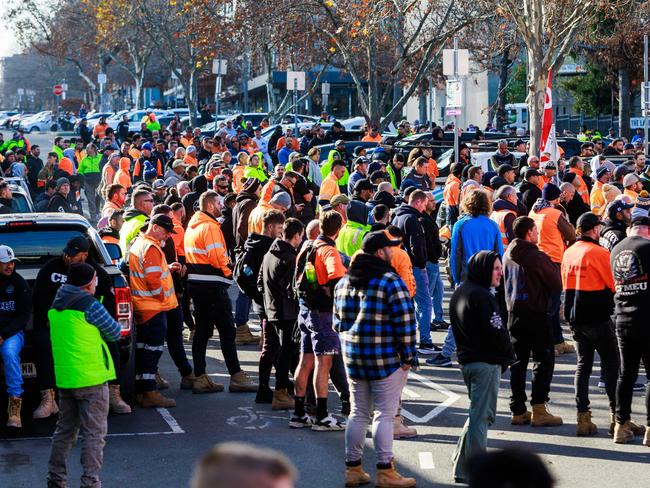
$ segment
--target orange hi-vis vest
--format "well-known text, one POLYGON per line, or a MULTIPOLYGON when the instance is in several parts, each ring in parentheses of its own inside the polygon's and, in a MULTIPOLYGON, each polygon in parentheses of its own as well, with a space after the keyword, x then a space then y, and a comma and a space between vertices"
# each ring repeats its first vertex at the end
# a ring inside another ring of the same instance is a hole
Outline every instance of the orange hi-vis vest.
POLYGON ((501 235, 503 247, 505 251, 509 243, 505 223, 505 217, 509 214, 513 214, 516 218, 516 212, 507 208, 502 210, 496 210, 491 213, 490 218, 493 221, 498 224, 501 235))
POLYGON ((137 323, 145 323, 159 313, 177 308, 178 304, 171 275, 163 252, 158 241, 145 234, 140 234, 133 243, 129 251, 129 264, 131 293, 137 323))
POLYGON ((583 171, 576 168, 569 168, 569 172, 576 174, 576 178, 579 183, 579 188, 576 190, 581 198, 585 204, 590 205, 590 200, 589 195, 588 188, 583 178, 583 171))
POLYGON ((538 246, 541 251, 545 252, 554 263, 561 264, 566 245, 558 226, 558 221, 562 214, 560 210, 550 207, 541 209, 538 213, 532 210, 529 215, 535 222, 539 231, 539 239, 538 246))
POLYGON ((448 207, 453 206, 458 206, 460 203, 460 188, 461 182, 459 178, 454 175, 449 175, 444 188, 443 193, 443 197, 444 201, 448 207))
POLYGON ((221 224, 213 217, 202 211, 197 211, 192 217, 185 231, 184 244, 186 263, 188 274, 188 283, 198 285, 222 285, 229 286, 233 283, 225 241, 221 228, 221 224))

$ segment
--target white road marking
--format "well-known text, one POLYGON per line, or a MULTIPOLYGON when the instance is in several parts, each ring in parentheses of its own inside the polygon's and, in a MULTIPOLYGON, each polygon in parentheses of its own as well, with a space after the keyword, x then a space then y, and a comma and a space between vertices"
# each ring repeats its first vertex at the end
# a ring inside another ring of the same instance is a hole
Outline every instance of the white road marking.
POLYGON ((418 454, 420 467, 424 470, 429 470, 435 468, 432 452, 419 452, 418 454))
POLYGON ((439 392, 447 397, 444 401, 422 417, 420 417, 406 410, 402 404, 401 412, 403 416, 413 423, 422 424, 427 423, 440 414, 450 406, 460 399, 461 396, 449 390, 443 386, 431 381, 425 377, 411 371, 409 374, 409 378, 414 379, 434 390, 439 392))
POLYGON ((174 417, 170 413, 166 408, 156 408, 158 412, 169 426, 171 429, 173 434, 184 434, 185 432, 180 426, 174 417))
POLYGON ((404 387, 402 391, 402 392, 411 398, 421 398, 421 395, 414 391, 406 387, 404 387))

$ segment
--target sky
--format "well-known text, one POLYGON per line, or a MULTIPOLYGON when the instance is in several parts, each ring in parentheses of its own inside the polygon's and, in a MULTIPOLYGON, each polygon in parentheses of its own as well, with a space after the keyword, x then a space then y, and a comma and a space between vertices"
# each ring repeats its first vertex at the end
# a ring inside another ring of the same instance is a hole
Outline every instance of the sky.
POLYGON ((0 25, 0 58, 13 55, 20 51, 20 49, 16 38, 13 33, 5 28, 5 22, 0 25))

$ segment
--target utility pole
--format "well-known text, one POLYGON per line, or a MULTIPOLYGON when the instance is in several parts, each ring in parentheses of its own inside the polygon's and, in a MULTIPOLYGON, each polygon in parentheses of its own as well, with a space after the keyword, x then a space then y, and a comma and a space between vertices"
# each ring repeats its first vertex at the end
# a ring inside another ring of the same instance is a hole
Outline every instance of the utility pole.
MULTIPOLYGON (((644 82, 642 98, 643 106, 644 130, 644 153, 647 157, 648 153, 648 111, 650 108, 650 98, 649 100, 650 92, 649 74, 648 59, 649 51, 648 40, 648 36, 646 33, 644 36, 644 82)), ((621 122, 619 119, 619 130, 621 122)))
MULTIPOLYGON (((459 162, 459 147, 458 124, 458 111, 455 111, 454 120, 454 162, 457 163, 459 162)), ((453 58, 454 80, 458 81, 458 37, 459 36, 455 35, 453 40, 454 44, 454 54, 453 58)))

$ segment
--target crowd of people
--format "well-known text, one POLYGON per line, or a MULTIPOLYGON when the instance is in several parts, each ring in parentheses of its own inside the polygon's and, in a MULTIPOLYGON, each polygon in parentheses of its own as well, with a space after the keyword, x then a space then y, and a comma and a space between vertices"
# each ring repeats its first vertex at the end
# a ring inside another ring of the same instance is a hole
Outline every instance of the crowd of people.
MULTIPOLYGON (((406 156, 378 146, 369 158, 360 145, 349 159, 338 127, 326 135, 318 125, 298 139, 288 129, 272 142, 244 122, 226 124, 212 137, 202 137, 198 129, 129 134, 123 141, 108 131, 85 146, 58 136, 43 168, 32 174, 39 147, 29 147, 27 179, 42 210, 85 213, 96 224, 102 240, 121 249, 120 267, 129 279, 133 303, 136 344, 136 402, 141 408, 174 407, 177 403, 160 392, 170 385, 157 371, 165 345, 179 373, 180 387, 198 394, 222 392, 226 387, 210 379, 205 353, 216 326, 229 379, 229 392, 255 392, 254 402, 290 412, 288 426, 322 432, 345 431, 345 486, 359 486, 373 479, 361 466, 367 426, 372 423, 378 487, 409 487, 417 481, 397 472, 392 440, 417 436, 400 415, 400 398, 411 368, 418 368, 418 357, 435 367, 452 367, 455 353, 470 396, 469 416, 454 453, 454 478, 461 483, 470 479, 467 459, 486 448, 488 427, 494 422, 501 375, 510 367, 512 424, 551 428, 564 422, 548 410, 556 355, 576 353, 576 435, 587 436, 597 432, 589 406, 588 385, 596 351, 601 359, 601 384, 609 399, 608 431, 616 443, 627 443, 637 435, 650 447, 650 431, 631 421, 632 391, 645 388, 637 380, 640 363, 650 367, 650 337, 644 324, 650 265, 650 199, 644 154, 635 154, 632 163, 615 167, 592 142, 583 143, 580 156, 552 162, 530 153, 517 160, 503 141, 491 159, 494 172, 471 165, 468 146, 460 145, 461 161, 450 167, 439 209, 433 192, 439 172, 430 146, 418 146, 406 156), (238 347, 261 345, 257 381, 241 368, 238 347), (453 293, 445 321, 441 261, 446 258, 453 293), (326 155, 304 138, 333 139, 335 147, 326 155), (341 407, 336 413, 328 401, 330 379, 339 395, 341 407), (530 410, 525 386, 530 358, 534 362, 530 410), (258 315, 263 335, 255 336, 250 329, 251 312, 258 315), (433 344, 432 330, 447 330, 444 345, 433 344), (191 364, 183 346, 185 326, 192 349, 191 364), (562 322, 569 324, 575 345, 564 339, 562 322), (228 291, 236 284, 237 298, 232 302, 228 291)), ((19 357, 25 324, 32 310, 42 401, 33 417, 42 418, 60 412, 49 465, 49 486, 66 486, 65 461, 75 423, 80 423, 85 437, 84 482, 98 482, 108 409, 126 415, 132 408, 121 398, 116 347, 119 332, 104 271, 89 259, 89 242, 77 236, 39 272, 32 292, 17 272, 13 250, 0 245, 0 350, 8 377, 9 425, 20 428, 21 388, 19 357), (22 297, 6 307, 9 286, 22 297), (83 339, 76 339, 69 327, 83 329, 83 339)), ((650 426, 650 392, 646 392, 647 422, 650 426)), ((377 129, 371 126, 366 137, 377 138, 377 129)))

